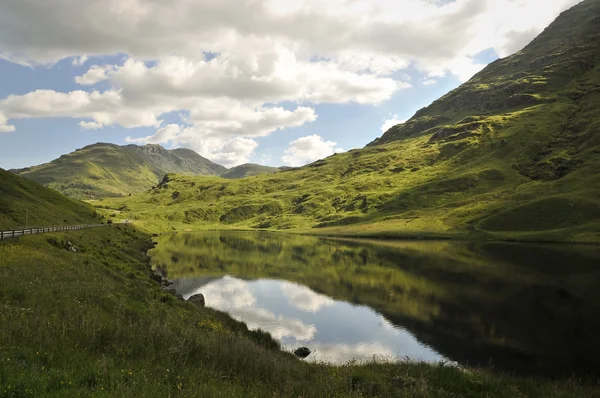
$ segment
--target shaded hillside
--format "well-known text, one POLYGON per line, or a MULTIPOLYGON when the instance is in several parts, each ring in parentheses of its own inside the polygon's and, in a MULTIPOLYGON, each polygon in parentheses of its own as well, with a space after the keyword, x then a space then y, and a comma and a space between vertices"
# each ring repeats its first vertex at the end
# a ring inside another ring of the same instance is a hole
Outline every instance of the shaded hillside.
POLYGON ((0 169, 0 230, 24 227, 28 218, 28 226, 74 225, 97 222, 94 218, 96 212, 92 207, 82 202, 68 198, 53 190, 43 187, 24 178, 15 175, 7 171, 0 169))
POLYGON ((422 342, 447 358, 463 365, 490 367, 510 373, 582 375, 592 373, 600 351, 595 334, 600 324, 600 296, 596 287, 600 281, 600 248, 496 243, 391 241, 322 239, 294 234, 258 234, 221 231, 198 234, 180 234, 160 238, 158 246, 151 251, 153 267, 169 273, 179 291, 201 291, 200 287, 223 275, 294 281, 335 299, 372 307, 400 328, 406 328, 422 342), (571 265, 566 272, 565 261, 571 265))
POLYGON ((418 236, 446 236, 584 241, 600 241, 600 115, 597 110, 600 103, 600 0, 587 0, 563 14, 523 51, 491 65, 467 83, 418 113, 410 122, 392 128, 374 145, 332 156, 298 169, 246 180, 225 181, 221 179, 172 176, 157 189, 129 200, 108 201, 102 205, 116 207, 125 206, 138 217, 147 219, 149 228, 162 228, 173 225, 283 229, 310 229, 317 233, 418 236))
POLYGON ((17 174, 54 189, 69 196, 84 199, 92 199, 127 195, 142 192, 157 184, 166 174, 174 172, 184 175, 221 175, 227 168, 216 164, 187 149, 167 150, 158 145, 137 146, 133 145, 121 146, 104 143, 97 143, 75 151, 46 164, 12 171, 17 174))
MULTIPOLYGON (((600 90, 599 84, 598 62, 600 43, 600 2, 596 0, 587 0, 561 14, 558 19, 524 49, 509 57, 493 62, 467 82, 421 110, 405 123, 394 126, 370 145, 382 144, 422 134, 432 134, 431 142, 456 141, 483 134, 492 135, 499 126, 489 117, 524 110, 532 112, 537 116, 544 111, 558 111, 564 119, 555 132, 572 133, 583 133, 581 124, 574 131, 569 112, 578 107, 586 108, 597 101, 600 90)), ((584 108, 578 113, 585 113, 584 108)), ((531 129, 537 127, 532 124, 531 129)))
POLYGON ((241 178, 260 175, 271 174, 275 173, 280 170, 279 168, 266 166, 255 164, 244 164, 237 166, 230 169, 221 175, 221 177, 230 179, 241 178))

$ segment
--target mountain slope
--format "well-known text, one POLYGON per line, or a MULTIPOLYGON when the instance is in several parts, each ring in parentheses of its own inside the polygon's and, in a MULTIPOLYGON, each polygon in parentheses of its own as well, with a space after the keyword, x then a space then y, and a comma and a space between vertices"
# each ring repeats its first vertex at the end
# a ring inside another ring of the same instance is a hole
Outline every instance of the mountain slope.
POLYGON ((394 127, 366 148, 335 155, 302 168, 254 178, 250 181, 169 176, 169 180, 150 193, 126 200, 107 202, 110 206, 126 206, 155 229, 168 224, 250 227, 281 229, 309 229, 321 233, 332 233, 419 236, 424 235, 547 240, 600 241, 600 114, 596 111, 600 105, 600 0, 587 0, 562 14, 537 38, 519 53, 490 65, 471 80, 419 112, 409 122, 394 127))
POLYGON ((408 122, 393 127, 370 145, 383 144, 420 134, 437 133, 441 127, 454 124, 455 130, 442 132, 433 138, 440 140, 452 136, 453 140, 460 138, 451 134, 474 131, 485 126, 485 116, 526 109, 530 110, 551 109, 557 105, 572 106, 584 105, 598 93, 598 53, 600 46, 600 3, 596 0, 587 0, 561 14, 547 29, 521 51, 509 57, 493 62, 469 81, 418 112, 408 122))
POLYGON ((166 173, 174 172, 185 175, 218 175, 224 172, 226 168, 216 164, 187 149, 167 150, 158 145, 137 146, 133 145, 121 146, 104 143, 97 143, 63 156, 47 164, 11 171, 15 173, 75 198, 90 199, 119 196, 142 192, 157 184, 166 173))
POLYGON ((7 171, 0 169, 0 229, 5 230, 14 228, 25 227, 28 220, 28 226, 75 225, 94 222, 95 210, 90 206, 82 202, 68 198, 53 190, 41 186, 24 178, 15 175, 7 171))
POLYGON ((226 172, 222 174, 221 173, 221 177, 230 179, 243 178, 247 177, 260 175, 271 174, 275 173, 280 170, 279 168, 266 166, 255 164, 244 164, 237 166, 230 169, 226 172))

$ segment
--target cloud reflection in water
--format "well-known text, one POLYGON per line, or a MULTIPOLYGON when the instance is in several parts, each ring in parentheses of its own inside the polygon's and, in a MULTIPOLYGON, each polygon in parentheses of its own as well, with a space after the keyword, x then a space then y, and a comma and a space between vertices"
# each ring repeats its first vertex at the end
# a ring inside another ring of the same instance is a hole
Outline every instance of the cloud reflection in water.
POLYGON ((203 293, 206 299, 207 306, 229 313, 233 318, 245 322, 250 329, 261 329, 268 332, 275 338, 281 341, 284 348, 290 350, 302 345, 307 346, 314 352, 307 360, 330 362, 342 364, 352 360, 409 358, 413 360, 438 361, 445 359, 430 348, 422 344, 409 332, 392 324, 386 319, 369 307, 353 305, 349 303, 335 300, 313 291, 307 287, 286 281, 265 279, 247 281, 230 276, 225 276, 184 293, 186 299, 194 294, 203 293))

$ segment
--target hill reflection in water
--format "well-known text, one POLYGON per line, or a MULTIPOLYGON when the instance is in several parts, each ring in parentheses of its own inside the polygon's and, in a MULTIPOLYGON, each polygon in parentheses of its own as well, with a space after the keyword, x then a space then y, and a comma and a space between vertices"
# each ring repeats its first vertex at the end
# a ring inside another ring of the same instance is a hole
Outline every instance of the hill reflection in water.
POLYGON ((152 253, 153 266, 177 282, 175 286, 185 296, 197 292, 205 293, 207 305, 223 310, 255 327, 263 328, 281 340, 286 349, 302 344, 318 350, 315 358, 339 362, 381 354, 434 361, 445 358, 463 365, 489 366, 497 370, 527 374, 550 374, 581 375, 594 372, 600 354, 600 348, 596 336, 600 323, 600 248, 592 247, 460 242, 426 242, 325 239, 315 237, 267 233, 211 232, 163 237, 152 253))

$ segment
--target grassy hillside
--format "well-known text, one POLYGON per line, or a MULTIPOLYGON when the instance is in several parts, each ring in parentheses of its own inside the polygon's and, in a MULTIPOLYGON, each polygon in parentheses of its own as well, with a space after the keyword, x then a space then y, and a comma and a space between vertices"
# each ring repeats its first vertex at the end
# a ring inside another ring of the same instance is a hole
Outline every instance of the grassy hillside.
MULTIPOLYGON (((516 396, 559 397, 599 396, 594 383, 577 380, 552 380, 516 377, 438 365, 416 364, 350 364, 338 367, 307 363, 279 350, 279 345, 264 333, 248 331, 245 325, 234 321, 225 314, 180 301, 165 291, 153 280, 145 252, 151 245, 147 237, 130 224, 81 231, 30 236, 0 243, 0 323, 0 397, 69 397, 73 396, 142 397, 186 396, 193 397, 429 397, 452 396, 471 397, 490 396, 511 398, 516 396), (67 240, 78 249, 76 253, 66 249, 67 240)), ((69 214, 71 201, 63 198, 64 202, 53 208, 56 214, 69 214)), ((36 187, 30 185, 22 188, 27 194, 36 195, 36 187)), ((42 223, 52 223, 50 215, 42 223)))
POLYGON ((299 169, 232 181, 222 179, 172 176, 157 188, 130 200, 106 201, 103 206, 126 207, 137 217, 149 220, 148 227, 157 228, 168 225, 312 230, 316 233, 477 237, 583 241, 600 242, 600 115, 597 111, 600 99, 600 0, 587 0, 563 14, 533 42, 519 53, 490 65, 470 81, 419 112, 407 123, 394 127, 366 148, 332 156, 299 169))
MULTIPOLYGON (((377 397, 492 396, 512 398, 515 394, 542 397, 593 396, 598 393, 593 383, 574 380, 549 380, 498 375, 476 370, 463 371, 453 367, 418 364, 353 364, 337 367, 302 362, 289 353, 281 352, 278 344, 265 333, 248 331, 244 324, 234 321, 225 314, 180 301, 165 291, 152 277, 146 252, 152 245, 147 236, 136 230, 134 224, 30 236, 0 242, 0 324, 0 397, 138 396, 143 397, 185 396, 194 397, 377 397), (76 247, 76 252, 67 249, 67 241, 76 247)), ((14 222, 11 213, 22 206, 35 206, 39 224, 54 224, 59 217, 71 222, 85 222, 92 217, 88 206, 1 170, 2 208, 0 219, 4 226, 14 222)))
POLYGON ((94 208, 82 202, 68 198, 53 190, 38 185, 26 179, 0 169, 0 230, 25 227, 27 217, 30 226, 74 225, 97 222, 94 208))
POLYGON ((272 174, 278 172, 280 168, 259 165, 257 164, 243 164, 238 166, 237 166, 230 169, 221 175, 221 177, 231 179, 242 178, 259 175, 272 174))
POLYGON ((422 342, 452 361, 475 366, 490 367, 497 371, 525 374, 593 374, 600 351, 596 336, 600 323, 600 267, 600 248, 563 245, 529 245, 488 242, 477 244, 470 242, 325 239, 294 234, 219 231, 172 235, 159 238, 159 245, 151 251, 153 266, 185 285, 196 277, 216 279, 225 275, 297 282, 332 298, 370 307, 400 328, 406 328, 422 342))
POLYGON ((219 175, 227 169, 211 162, 191 150, 179 149, 169 151, 157 145, 138 146, 134 145, 120 146, 112 144, 99 143, 85 147, 46 164, 12 171, 17 174, 54 189, 66 195, 81 199, 94 199, 107 197, 124 196, 145 191, 158 183, 166 173, 175 172, 185 175, 219 175))

